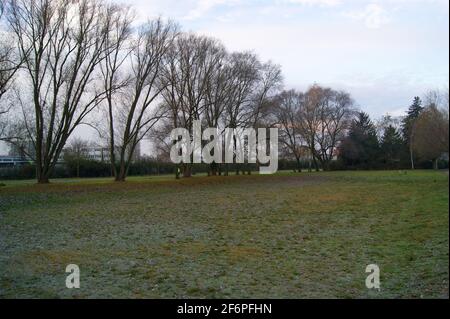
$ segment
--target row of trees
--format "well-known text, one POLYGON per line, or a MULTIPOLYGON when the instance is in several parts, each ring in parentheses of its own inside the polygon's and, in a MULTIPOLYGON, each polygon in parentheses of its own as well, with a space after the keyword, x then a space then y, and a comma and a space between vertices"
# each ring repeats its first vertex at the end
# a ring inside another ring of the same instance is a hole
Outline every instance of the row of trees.
POLYGON ((369 115, 356 109, 350 94, 314 85, 305 93, 292 90, 282 92, 271 99, 272 124, 280 128, 280 141, 284 147, 284 157, 295 159, 298 164, 298 170, 301 171, 301 163, 309 159, 314 169, 328 170, 333 168, 350 169, 354 168, 369 169, 415 168, 417 161, 421 162, 432 161, 435 168, 437 168, 439 158, 448 153, 449 146, 448 137, 449 124, 448 113, 448 92, 431 91, 425 95, 425 102, 416 97, 404 117, 394 118, 388 115, 373 123, 369 115))
MULTIPOLYGON (((47 183, 70 138, 79 126, 88 125, 96 129, 109 147, 111 169, 116 181, 124 181, 129 171, 135 149, 143 139, 151 139, 158 153, 167 155, 173 143, 168 134, 174 127, 182 127, 192 132, 194 121, 200 120, 202 127, 215 127, 222 131, 226 128, 241 128, 278 127, 285 157, 295 159, 298 171, 306 158, 311 168, 328 170, 338 155, 347 166, 367 162, 375 157, 376 148, 370 121, 356 112, 353 101, 348 93, 314 85, 307 92, 282 91, 282 76, 280 67, 270 62, 264 62, 251 52, 230 52, 216 39, 181 31, 177 24, 159 19, 137 25, 132 9, 106 0, 3 0, 1 8, 0 89, 0 139, 13 145, 35 160, 38 183, 47 183), (361 148, 361 144, 373 145, 368 148, 361 148)), ((409 114, 403 126, 402 144, 406 144, 412 154, 416 151, 424 155, 426 143, 421 143, 420 134, 429 124, 446 115, 436 106, 436 112, 423 112, 423 120, 416 121, 420 114, 409 114)), ((184 163, 176 172, 186 177, 192 175, 192 164, 184 163)), ((228 174, 228 167, 213 163, 210 170, 213 175, 219 171, 228 174)), ((386 130, 386 137, 397 138, 397 132, 386 130)), ((391 146, 383 148, 383 152, 391 153, 396 149, 391 146)))
MULTIPOLYGON (((263 63, 253 53, 228 53, 220 42, 212 38, 181 32, 175 23, 158 19, 136 26, 132 12, 129 8, 101 0, 10 0, 4 2, 3 27, 14 45, 2 65, 2 77, 11 74, 5 81, 5 87, 10 84, 14 72, 16 81, 9 98, 16 109, 7 131, 3 132, 1 139, 17 146, 33 142, 38 183, 47 183, 68 139, 79 126, 84 124, 93 126, 109 141, 112 170, 117 181, 125 180, 136 145, 151 133, 156 138, 172 127, 184 127, 191 131, 194 120, 201 120, 208 126, 255 127, 261 119, 266 99, 281 82, 281 72, 279 67, 269 62, 263 63), (92 120, 95 109, 102 112, 101 123, 92 120)), ((190 166, 184 165, 184 176, 190 176, 190 166)))
POLYGON ((354 102, 348 93, 314 85, 304 93, 293 90, 282 92, 271 99, 271 117, 273 124, 280 129, 280 141, 284 147, 284 155, 294 157, 298 165, 298 171, 301 171, 301 162, 305 157, 310 159, 317 171, 320 167, 326 170, 330 169, 330 165, 336 154, 337 147, 344 137, 355 113, 354 102))
POLYGON ((426 95, 424 104, 419 97, 415 97, 405 116, 401 118, 384 117, 378 124, 370 120, 369 115, 363 112, 359 112, 351 124, 347 135, 339 146, 339 158, 345 168, 385 168, 389 169, 396 168, 405 168, 409 167, 413 169, 417 166, 417 162, 424 163, 431 161, 436 169, 438 168, 438 160, 446 154, 448 158, 449 139, 448 91, 443 95, 438 91, 431 91, 426 95))

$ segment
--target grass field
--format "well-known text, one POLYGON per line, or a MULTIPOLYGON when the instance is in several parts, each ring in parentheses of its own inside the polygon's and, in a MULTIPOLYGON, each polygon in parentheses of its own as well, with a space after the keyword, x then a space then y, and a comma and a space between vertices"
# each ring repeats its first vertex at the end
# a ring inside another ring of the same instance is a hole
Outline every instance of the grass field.
POLYGON ((115 184, 106 179, 78 180, 61 180, 46 186, 34 185, 32 181, 6 183, 0 190, 0 298, 120 298, 420 298, 448 298, 449 280, 449 212, 448 173, 428 171, 406 172, 385 172, 282 173, 272 176, 197 177, 176 181, 172 176, 131 178, 126 184, 115 184), (381 290, 368 290, 365 286, 367 264, 378 264, 381 270, 381 290), (65 288, 65 266, 76 263, 81 269, 81 289, 65 288))

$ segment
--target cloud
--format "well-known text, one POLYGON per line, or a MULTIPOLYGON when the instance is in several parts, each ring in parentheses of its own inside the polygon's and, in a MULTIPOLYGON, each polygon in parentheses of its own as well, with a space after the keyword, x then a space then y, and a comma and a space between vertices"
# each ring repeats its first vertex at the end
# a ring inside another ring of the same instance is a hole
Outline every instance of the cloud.
POLYGON ((252 50, 264 60, 271 60, 283 66, 286 88, 304 88, 315 82, 349 91, 364 109, 376 116, 386 113, 399 114, 401 109, 410 104, 410 99, 430 88, 448 85, 448 9, 449 0, 258 0, 183 0, 122 0, 139 3, 138 12, 147 15, 151 13, 173 18, 180 22, 184 29, 212 36, 222 40, 229 51, 252 50))
POLYGON ((220 6, 221 5, 234 6, 240 4, 241 0, 198 0, 195 5, 194 8, 189 11, 187 15, 182 18, 185 20, 194 20, 202 17, 207 14, 216 7, 220 6))
POLYGON ((366 6, 363 10, 359 10, 351 11, 344 12, 344 16, 346 16, 355 20, 359 20, 364 21, 366 27, 372 29, 377 29, 388 23, 391 20, 388 16, 387 11, 380 5, 375 3, 371 3, 366 6))
MULTIPOLYGON (((258 8, 258 2, 247 1, 237 0, 198 0, 194 2, 194 7, 182 18, 185 20, 195 20, 201 18, 210 13, 214 9, 221 6, 234 7, 245 5, 251 5, 255 7, 253 8, 258 8)), ((342 0, 276 0, 269 2, 269 7, 265 6, 266 10, 270 8, 280 7, 288 5, 303 5, 310 6, 329 7, 333 7, 338 5, 342 3, 342 0)))
POLYGON ((434 4, 443 5, 448 7, 449 3, 449 1, 447 0, 385 0, 385 1, 393 3, 410 3, 408 4, 415 3, 419 3, 434 4))
POLYGON ((282 0, 278 2, 281 3, 286 3, 295 4, 310 5, 329 6, 336 6, 342 3, 342 1, 340 0, 282 0))

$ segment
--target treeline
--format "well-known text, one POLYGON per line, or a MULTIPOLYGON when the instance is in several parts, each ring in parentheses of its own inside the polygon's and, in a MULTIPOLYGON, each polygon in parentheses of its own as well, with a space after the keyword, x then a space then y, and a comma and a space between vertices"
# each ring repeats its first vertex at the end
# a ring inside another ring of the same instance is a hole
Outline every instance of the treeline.
MULTIPOLYGON (((132 9, 109 1, 95 0, 6 0, 1 23, 10 40, 3 59, 2 74, 3 87, 14 94, 2 97, 1 103, 11 116, 10 122, 2 115, 2 131, 0 139, 16 146, 36 161, 36 177, 39 183, 47 183, 69 139, 80 125, 94 125, 109 146, 111 171, 117 181, 124 181, 129 172, 134 151, 142 139, 149 138, 160 144, 166 143, 171 128, 182 127, 191 130, 194 121, 200 119, 209 127, 217 127, 221 124, 230 127, 258 127, 268 97, 281 86, 281 69, 272 63, 260 61, 255 54, 248 52, 228 52, 219 40, 180 31, 176 23, 158 18, 137 26, 132 9), (33 145, 31 152, 27 147, 31 141, 33 145)), ((185 177, 190 177, 192 166, 186 163, 179 169, 185 177)))
MULTIPOLYGON (((395 118, 387 116, 375 121, 371 120, 368 114, 354 108, 352 99, 348 94, 315 85, 306 92, 284 91, 272 99, 274 120, 281 132, 280 141, 284 147, 284 157, 295 159, 299 163, 309 157, 315 170, 350 169, 382 169, 431 168, 448 167, 449 131, 448 104, 448 92, 430 91, 425 96, 425 102, 416 97, 405 115, 395 118)), ((302 168, 299 164, 298 171, 302 168)))
MULTIPOLYGON (((83 158, 77 159, 73 158, 62 164, 56 166, 52 173, 51 178, 81 178, 104 177, 113 177, 113 171, 112 173, 110 163, 91 160, 83 158)), ((134 162, 130 165, 129 176, 135 176, 158 175, 173 174, 175 167, 175 165, 171 163, 163 163, 156 161, 153 159, 141 159, 141 160, 134 162)), ((32 179, 36 178, 36 168, 34 164, 27 164, 18 166, 0 168, 0 179, 6 180, 21 179, 32 179)))
MULTIPOLYGON (((51 178, 91 178, 114 177, 109 163, 92 160, 83 158, 79 159, 72 158, 62 164, 56 165, 52 173, 51 178)), ((155 159, 147 158, 143 158, 130 164, 128 176, 153 176, 174 174, 178 165, 168 162, 162 162, 155 159)), ((25 164, 16 166, 0 167, 0 180, 24 180, 36 178, 36 166, 33 164, 25 164)), ((192 175, 201 174, 207 175, 211 173, 210 165, 206 164, 194 164, 191 173, 192 175)), ((235 172, 244 169, 246 173, 258 170, 257 164, 251 164, 239 165, 233 164, 229 166, 230 170, 235 172)), ((286 160, 281 160, 278 167, 282 170, 291 170, 297 167, 295 162, 286 160)), ((218 174, 223 175, 225 172, 219 170, 218 174)), ((305 162, 303 167, 307 167, 308 163, 305 162)))
POLYGON ((343 168, 352 169, 364 169, 435 168, 448 168, 449 133, 448 92, 442 94, 438 91, 431 91, 426 96, 424 105, 420 97, 415 97, 405 116, 399 119, 385 118, 377 127, 364 112, 359 112, 351 124, 347 133, 339 147, 339 161, 343 168))
MULTIPOLYGON (((155 157, 162 163, 169 163, 168 153, 174 142, 169 139, 172 128, 185 128, 191 133, 194 121, 201 120, 202 128, 215 127, 222 131, 226 128, 279 128, 283 159, 297 163, 295 170, 310 169, 404 167, 404 153, 409 154, 410 162, 420 159, 437 161, 437 153, 448 152, 448 140, 442 138, 442 130, 448 129, 448 106, 444 111, 440 104, 426 104, 416 117, 402 126, 402 131, 386 131, 386 136, 375 138, 371 121, 357 111, 349 93, 314 85, 307 92, 283 91, 282 74, 279 66, 269 61, 262 61, 252 52, 229 52, 219 40, 182 31, 176 23, 157 18, 138 25, 132 8, 105 0, 6 0, 1 2, 0 43, 0 140, 9 143, 35 161, 35 175, 38 183, 48 183, 50 177, 54 176, 57 165, 75 132, 81 125, 88 125, 98 130, 100 142, 109 149, 109 171, 116 181, 124 181, 133 170, 134 154, 140 142, 145 139, 151 141, 155 147, 155 157), (427 129, 438 128, 439 139, 431 139, 434 149, 421 137, 427 129), (401 156, 393 149, 399 132, 403 151, 401 156), (441 120, 447 116, 447 127, 441 120)), ((220 165, 214 162, 208 168, 210 175, 246 172, 251 172, 252 165, 220 165)), ((173 168, 177 178, 191 176, 196 169, 188 162, 173 168)), ((77 175, 81 175, 79 164, 77 175)))

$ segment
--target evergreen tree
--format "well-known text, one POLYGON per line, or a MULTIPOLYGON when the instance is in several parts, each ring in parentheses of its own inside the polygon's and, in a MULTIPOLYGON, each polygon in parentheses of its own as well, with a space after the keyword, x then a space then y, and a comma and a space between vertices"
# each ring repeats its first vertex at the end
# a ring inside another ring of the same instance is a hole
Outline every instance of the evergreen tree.
POLYGON ((412 105, 409 108, 407 112, 407 116, 403 119, 403 125, 402 129, 403 137, 407 144, 409 145, 412 133, 412 127, 414 123, 417 119, 423 110, 422 102, 420 98, 416 96, 413 101, 412 105))
POLYGON ((369 115, 363 112, 360 112, 352 123, 347 137, 343 142, 340 149, 340 156, 341 158, 347 166, 352 166, 362 168, 374 168, 379 160, 380 149, 375 126, 370 119, 369 115))
POLYGON ((414 126, 416 122, 424 108, 423 108, 421 99, 417 95, 414 99, 413 104, 408 108, 407 115, 404 119, 402 124, 403 124, 402 128, 403 138, 405 142, 409 149, 411 165, 411 168, 414 169, 414 163, 415 159, 414 158, 413 149, 412 144, 413 146, 414 132, 414 126))
POLYGON ((382 139, 381 144, 381 150, 383 161, 387 168, 391 168, 398 167, 403 151, 403 141, 401 135, 396 128, 390 125, 385 129, 382 139))

